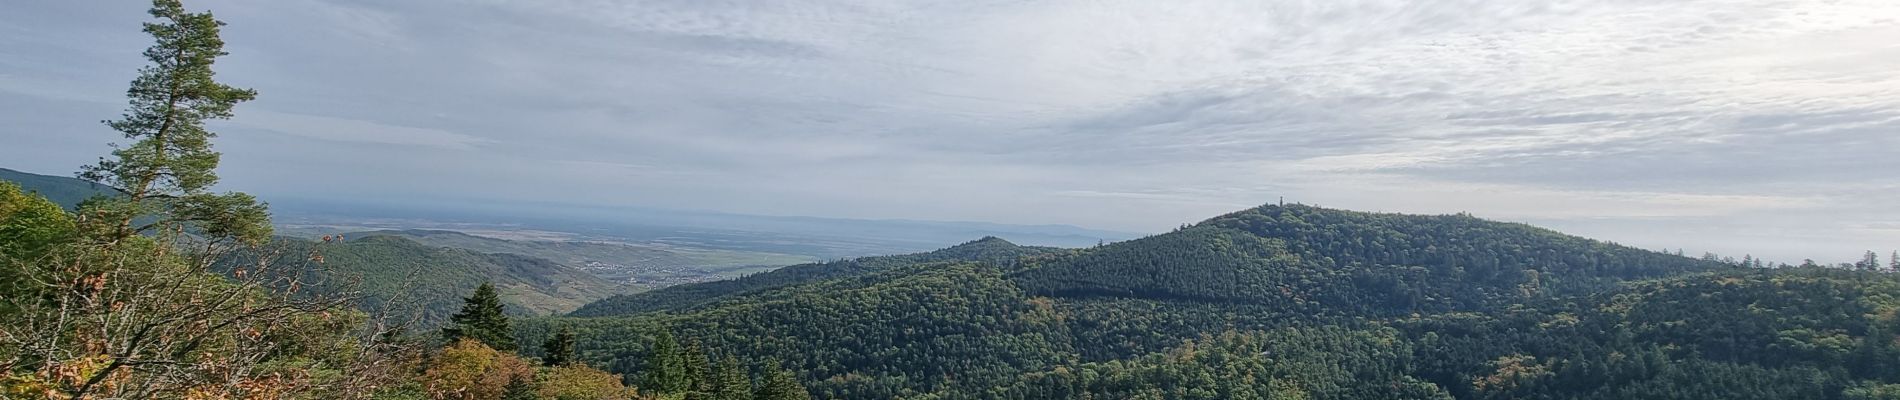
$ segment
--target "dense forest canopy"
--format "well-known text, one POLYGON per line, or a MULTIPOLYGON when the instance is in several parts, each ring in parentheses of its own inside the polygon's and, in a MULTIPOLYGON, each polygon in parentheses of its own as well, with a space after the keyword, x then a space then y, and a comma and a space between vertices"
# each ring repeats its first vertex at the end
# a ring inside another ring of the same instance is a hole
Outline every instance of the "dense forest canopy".
POLYGON ((748 360, 781 360, 793 365, 816 396, 834 398, 1698 398, 1868 398, 1897 389, 1891 371, 1898 278, 1892 272, 1847 268, 1761 268, 1637 249, 1532 227, 1456 215, 1429 216, 1354 212, 1293 204, 1264 206, 1218 217, 1165 234, 1085 249, 1038 251, 1000 262, 971 256, 913 257, 894 267, 884 258, 803 266, 803 280, 766 276, 680 287, 605 301, 619 312, 528 320, 519 330, 521 338, 540 338, 557 329, 576 332, 582 355, 623 373, 645 369, 646 342, 661 334, 693 338, 748 360))

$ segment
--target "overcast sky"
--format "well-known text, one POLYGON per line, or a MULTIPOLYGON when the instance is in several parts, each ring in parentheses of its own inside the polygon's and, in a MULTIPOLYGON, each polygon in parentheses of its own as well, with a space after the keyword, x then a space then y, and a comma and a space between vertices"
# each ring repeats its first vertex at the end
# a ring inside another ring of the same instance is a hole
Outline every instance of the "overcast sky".
MULTIPOLYGON (((220 125, 226 187, 267 197, 438 202, 541 200, 786 215, 1052 223, 1151 232, 1277 199, 1362 210, 1444 213, 1465 211, 1645 247, 1837 261, 1900 247, 1900 2, 1889 0, 1284 1, 492 0, 199 0, 186 3, 225 20, 229 55, 218 63, 221 80, 261 92, 220 125)), ((134 1, 24 1, 0 5, 0 166, 64 175, 104 153, 114 134, 99 123, 124 109, 122 92, 142 62, 144 6, 134 1)))

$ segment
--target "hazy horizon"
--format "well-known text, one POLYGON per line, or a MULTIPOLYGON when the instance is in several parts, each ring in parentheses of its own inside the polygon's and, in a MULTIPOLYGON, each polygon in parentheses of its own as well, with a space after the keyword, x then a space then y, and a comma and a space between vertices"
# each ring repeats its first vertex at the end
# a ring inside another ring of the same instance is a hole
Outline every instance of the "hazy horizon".
MULTIPOLYGON (((862 1, 721 2, 455 1, 382 2, 338 0, 220 1, 188 3, 229 23, 219 80, 261 92, 219 124, 223 188, 283 199, 387 199, 400 202, 558 202, 767 215, 1065 225, 1147 233, 1278 200, 1365 211, 1473 214, 1647 248, 1832 261, 1900 246, 1900 82, 1900 3, 1882 1, 1492 2, 1271 2, 1007 1, 953 6, 862 1)), ((124 87, 144 62, 143 6, 116 2, 23 2, 0 14, 0 119, 0 167, 65 176, 121 140, 99 122, 124 110, 124 87)))

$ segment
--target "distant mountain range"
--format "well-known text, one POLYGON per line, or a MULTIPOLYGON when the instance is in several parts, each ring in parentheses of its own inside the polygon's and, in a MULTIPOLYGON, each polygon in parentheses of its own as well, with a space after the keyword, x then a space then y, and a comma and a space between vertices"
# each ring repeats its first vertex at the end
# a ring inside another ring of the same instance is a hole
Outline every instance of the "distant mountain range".
MULTIPOLYGON (((1063 225, 1022 225, 979 222, 855 219, 790 216, 764 216, 717 212, 529 202, 482 202, 406 203, 272 198, 270 202, 275 219, 280 225, 362 227, 366 221, 383 221, 372 229, 355 229, 351 231, 420 229, 457 231, 456 227, 477 226, 570 233, 579 241, 666 245, 691 249, 711 249, 802 256, 808 259, 833 259, 920 252, 981 237, 992 236, 1030 245, 1062 247, 1082 247, 1140 237, 1140 233, 1092 229, 1063 225)), ((73 178, 0 169, 0 179, 21 182, 23 187, 41 191, 53 201, 70 206, 94 194, 109 193, 111 189, 73 178)))
POLYGON ((764 216, 698 211, 540 203, 433 203, 429 204, 359 203, 325 201, 272 200, 281 221, 390 221, 386 229, 424 228, 454 230, 454 226, 481 225, 505 226, 509 228, 570 233, 591 240, 631 243, 658 243, 687 247, 798 255, 827 259, 910 253, 939 248, 980 237, 994 236, 1022 244, 1061 247, 1082 247, 1139 237, 1143 234, 1090 229, 1063 225, 1017 225, 992 223, 901 220, 873 220, 787 216, 764 216))

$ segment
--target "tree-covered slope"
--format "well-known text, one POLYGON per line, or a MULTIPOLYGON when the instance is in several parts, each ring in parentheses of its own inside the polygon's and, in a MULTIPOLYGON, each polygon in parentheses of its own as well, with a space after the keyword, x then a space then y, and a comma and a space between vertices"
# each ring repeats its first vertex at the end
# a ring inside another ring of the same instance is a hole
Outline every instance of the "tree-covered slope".
POLYGON ((1060 297, 1101 295, 1119 297, 1196 300, 1271 305, 1290 311, 1356 316, 1381 316, 1420 312, 1490 309, 1534 298, 1581 293, 1613 286, 1616 282, 1723 268, 1727 266, 1576 237, 1522 224, 1495 222, 1462 215, 1430 216, 1355 212, 1298 205, 1270 205, 1217 217, 1174 232, 1025 263, 1013 278, 1030 292, 1060 297))
POLYGON ((645 367, 646 344, 663 329, 751 361, 778 360, 798 371, 818 398, 902 398, 937 392, 956 392, 999 385, 1012 379, 1017 371, 1049 368, 1070 361, 1066 329, 1046 302, 1033 301, 1004 278, 999 268, 989 264, 954 262, 917 264, 869 274, 784 288, 774 291, 737 295, 706 307, 681 313, 648 313, 629 317, 537 319, 523 322, 521 341, 535 340, 558 329, 568 327, 580 333, 583 353, 616 371, 638 371, 645 367))
POLYGON ((1439 383, 1462 398, 1633 399, 1873 399, 1872 392, 1900 390, 1900 318, 1900 275, 1815 268, 1733 271, 1644 282, 1622 290, 1532 304, 1503 313, 1431 315, 1394 322, 1418 343, 1419 375, 1439 383))
POLYGON ((117 193, 114 189, 75 178, 69 177, 36 174, 23 172, 0 167, 0 180, 14 182, 27 192, 43 196, 54 203, 71 210, 84 200, 96 196, 109 196, 117 193))
POLYGON ((319 268, 328 280, 340 284, 354 282, 366 297, 366 305, 375 310, 393 306, 402 311, 417 313, 425 325, 432 325, 443 320, 462 304, 462 298, 484 281, 493 282, 501 293, 510 312, 520 315, 545 315, 566 312, 586 303, 619 293, 621 286, 574 268, 544 259, 508 253, 486 253, 426 245, 403 237, 372 235, 339 242, 321 243, 307 240, 281 237, 276 240, 286 257, 304 257, 314 247, 323 258, 319 268))
POLYGON ((603 317, 574 316, 523 321, 521 340, 538 340, 557 327, 578 331, 583 356, 624 374, 641 371, 648 338, 667 330, 754 363, 776 360, 792 368, 820 398, 1129 398, 1208 399, 1243 398, 1378 399, 1628 398, 1649 399, 1784 398, 1856 399, 1900 389, 1900 354, 1894 351, 1900 280, 1893 274, 1816 269, 1744 269, 1580 238, 1524 225, 1487 221, 1461 215, 1426 216, 1362 213, 1297 206, 1269 206, 1218 217, 1171 233, 1086 249, 1015 254, 998 244, 947 249, 937 256, 912 255, 802 266, 757 282, 683 286, 667 296, 638 297, 648 304, 603 317), (953 255, 985 262, 929 263, 953 255))
POLYGON ((1032 296, 1015 287, 995 268, 976 264, 915 266, 730 299, 692 312, 609 318, 531 319, 519 333, 535 339, 559 327, 577 330, 585 356, 625 374, 641 371, 648 339, 664 329, 750 361, 780 360, 797 371, 816 395, 829 398, 984 398, 1039 399, 1138 398, 1183 399, 1305 398, 1310 399, 1594 399, 1872 399, 1871 394, 1900 389, 1900 319, 1900 278, 1892 274, 1830 270, 1740 270, 1660 279, 1590 295, 1539 300, 1502 310, 1429 314, 1391 318, 1289 319, 1254 325, 1246 314, 1260 309, 1235 304, 1147 300, 1101 303, 1102 299, 1074 300, 1032 296), (1090 349, 1123 346, 1124 338, 1092 332, 1126 318, 1168 321, 1193 328, 1170 332, 1172 344, 1113 358, 1089 360, 1090 349), (1219 316, 1229 322, 1197 325, 1197 315, 1219 316))
POLYGON ((584 306, 569 315, 581 317, 625 315, 647 312, 687 309, 731 296, 830 279, 862 275, 901 266, 932 262, 961 261, 983 262, 995 265, 1013 265, 1021 258, 1064 251, 1056 248, 1017 245, 996 237, 987 237, 931 252, 901 255, 870 257, 848 260, 789 266, 736 279, 675 286, 645 292, 616 296, 584 306))

